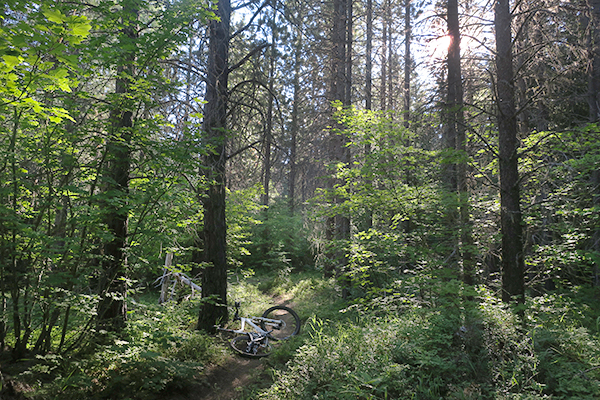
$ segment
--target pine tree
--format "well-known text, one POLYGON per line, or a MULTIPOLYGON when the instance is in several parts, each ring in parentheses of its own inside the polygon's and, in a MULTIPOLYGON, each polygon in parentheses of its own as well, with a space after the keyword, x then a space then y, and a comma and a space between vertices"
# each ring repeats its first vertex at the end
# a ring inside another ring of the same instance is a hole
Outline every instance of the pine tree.
POLYGON ((220 321, 227 320, 228 315, 227 302, 226 217, 225 213, 226 195, 226 177, 227 111, 228 79, 229 67, 228 63, 229 35, 231 8, 229 0, 219 0, 216 12, 219 19, 209 22, 209 53, 203 127, 206 137, 207 151, 204 157, 204 173, 209 186, 207 193, 202 199, 204 209, 203 232, 203 247, 204 261, 208 263, 202 272, 202 297, 204 301, 200 308, 197 329, 209 331, 214 331, 214 325, 220 321))
POLYGON ((518 167, 518 148, 516 114, 514 87, 512 40, 512 17, 509 6, 509 0, 498 0, 495 6, 496 68, 496 84, 497 118, 499 141, 499 159, 501 194, 502 267, 502 298, 504 302, 516 301, 523 304, 525 295, 524 278, 523 234, 518 167))

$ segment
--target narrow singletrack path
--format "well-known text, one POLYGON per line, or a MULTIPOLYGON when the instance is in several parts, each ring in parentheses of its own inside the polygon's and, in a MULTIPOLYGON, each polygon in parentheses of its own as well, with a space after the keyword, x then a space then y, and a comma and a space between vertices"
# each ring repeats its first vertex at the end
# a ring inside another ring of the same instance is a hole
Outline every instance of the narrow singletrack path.
MULTIPOLYGON (((202 374, 197 383, 191 387, 184 393, 174 393, 160 398, 164 400, 244 400, 249 391, 250 387, 256 387, 270 382, 271 378, 267 371, 267 358, 252 358, 240 356, 231 351, 224 360, 218 364, 209 366, 202 374)), ((274 297, 273 305, 293 306, 291 299, 285 296, 274 297)), ((229 341, 231 337, 224 336, 224 340, 229 341)))
POLYGON ((246 358, 233 354, 221 365, 211 367, 204 378, 204 389, 197 395, 188 399, 201 400, 230 400, 239 399, 243 392, 244 388, 251 384, 265 369, 263 363, 264 359, 256 358, 246 358))

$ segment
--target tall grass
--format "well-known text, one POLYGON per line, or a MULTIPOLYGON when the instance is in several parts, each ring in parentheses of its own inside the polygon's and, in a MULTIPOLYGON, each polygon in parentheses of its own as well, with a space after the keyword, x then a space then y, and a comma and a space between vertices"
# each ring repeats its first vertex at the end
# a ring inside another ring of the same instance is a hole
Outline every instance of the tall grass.
MULTIPOLYGON (((334 279, 324 279, 316 271, 285 274, 244 271, 230 274, 229 301, 241 301, 243 315, 261 315, 264 310, 277 302, 284 302, 295 309, 303 322, 301 335, 278 345, 272 355, 264 361, 271 373, 260 374, 261 384, 243 390, 243 399, 302 400, 307 399, 417 399, 421 400, 456 399, 600 399, 600 344, 597 325, 599 311, 589 291, 572 291, 568 295, 550 294, 531 299, 526 305, 523 320, 487 289, 479 288, 471 302, 449 289, 461 286, 449 281, 431 282, 428 300, 440 286, 446 291, 434 301, 424 301, 412 290, 405 291, 400 287, 370 299, 341 300, 341 288, 334 279)), ((50 355, 36 359, 19 373, 10 374, 27 385, 31 399, 149 399, 164 397, 167 392, 182 391, 202 377, 208 364, 221 362, 231 355, 225 340, 194 330, 198 307, 197 300, 157 306, 155 294, 140 296, 131 314, 128 328, 120 338, 110 337, 80 354, 68 356, 50 355)))
POLYGON ((475 302, 455 302, 433 307, 424 307, 416 302, 408 306, 405 301, 395 307, 386 304, 391 311, 386 314, 371 307, 362 310, 360 319, 344 319, 343 314, 336 320, 311 319, 307 325, 308 337, 284 370, 278 371, 271 387, 256 395, 256 399, 435 399, 600 399, 600 340, 586 328, 577 324, 577 318, 567 318, 566 315, 577 315, 577 304, 563 300, 552 305, 549 297, 539 299, 528 306, 525 322, 519 320, 514 313, 483 288, 475 302))

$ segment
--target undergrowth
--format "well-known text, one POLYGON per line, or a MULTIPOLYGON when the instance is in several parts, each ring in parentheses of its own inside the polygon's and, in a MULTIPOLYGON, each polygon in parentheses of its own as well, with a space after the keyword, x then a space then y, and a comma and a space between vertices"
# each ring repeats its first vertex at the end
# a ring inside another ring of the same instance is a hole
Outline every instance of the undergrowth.
POLYGON ((306 329, 308 336, 284 369, 277 370, 271 387, 254 395, 255 399, 477 399, 600 399, 600 342, 595 332, 581 325, 581 307, 570 297, 551 295, 535 298, 527 306, 525 321, 518 320, 513 311, 484 289, 480 289, 474 301, 464 301, 458 296, 441 299, 436 306, 425 305, 415 297, 411 299, 401 296, 380 297, 370 303, 350 306, 357 314, 339 314, 334 320, 315 316, 309 320, 306 329))
MULTIPOLYGON (((468 301, 459 282, 429 282, 429 293, 444 285, 446 291, 433 302, 421 298, 414 289, 415 283, 407 281, 374 297, 342 300, 340 287, 335 279, 323 279, 319 272, 279 273, 246 270, 230 274, 229 301, 241 301, 243 315, 259 315, 276 301, 294 307, 304 323, 300 335, 276 346, 272 355, 263 361, 268 371, 260 376, 260 384, 250 384, 240 392, 243 399, 301 400, 306 399, 463 399, 600 399, 600 341, 598 335, 599 309, 590 301, 596 294, 583 289, 531 298, 525 306, 523 319, 487 289, 479 288, 468 301)), ((28 397, 34 399, 145 399, 168 398, 167 393, 184 392, 190 383, 200 381, 208 364, 221 362, 232 355, 225 339, 194 331, 198 301, 157 305, 155 296, 149 294, 138 299, 131 312, 128 327, 119 338, 109 337, 80 354, 68 356, 50 355, 39 357, 16 377, 29 386, 28 397)))
POLYGON ((14 377, 27 387, 28 398, 40 399, 152 399, 167 391, 185 391, 187 384, 200 376, 208 363, 217 361, 224 356, 224 349, 216 339, 194 329, 197 309, 197 301, 175 304, 158 305, 156 295, 145 295, 130 304, 128 327, 117 337, 112 334, 99 332, 95 340, 77 354, 38 356, 33 365, 14 377))

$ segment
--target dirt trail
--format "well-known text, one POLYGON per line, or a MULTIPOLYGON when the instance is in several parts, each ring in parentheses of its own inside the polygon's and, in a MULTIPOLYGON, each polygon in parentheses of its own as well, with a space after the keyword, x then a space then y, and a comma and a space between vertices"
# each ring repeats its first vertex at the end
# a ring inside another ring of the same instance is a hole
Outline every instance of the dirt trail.
POLYGON ((217 365, 210 366, 194 384, 187 387, 184 392, 163 393, 160 398, 163 400, 243 400, 245 394, 247 394, 247 387, 254 386, 262 380, 267 382, 269 377, 265 376, 263 380, 260 375, 265 374, 265 368, 264 359, 258 358, 247 358, 232 354, 222 362, 217 365))
POLYGON ((216 366, 210 369, 204 378, 206 383, 202 392, 195 397, 189 398, 196 400, 229 400, 238 399, 242 394, 243 389, 253 382, 264 370, 263 359, 252 359, 234 355, 222 365, 216 366))
MULTIPOLYGON (((261 382, 267 383, 271 380, 266 371, 266 358, 248 358, 231 353, 224 362, 209 367, 202 375, 201 380, 184 394, 176 394, 162 398, 170 400, 243 400, 243 396, 247 394, 247 388, 251 386, 259 386, 261 382)), ((290 297, 286 296, 279 296, 274 298, 274 304, 279 305, 292 306, 290 297)))

